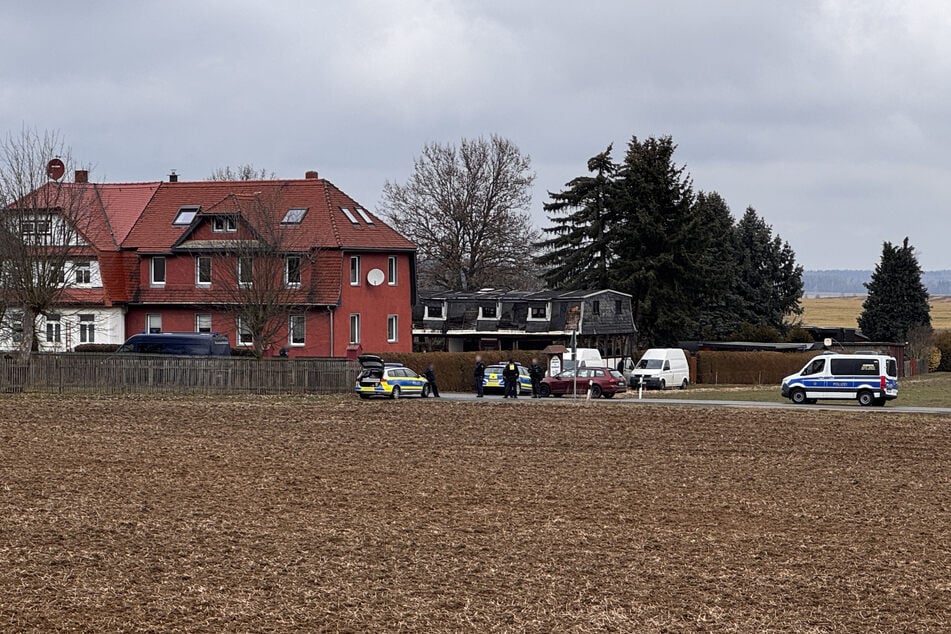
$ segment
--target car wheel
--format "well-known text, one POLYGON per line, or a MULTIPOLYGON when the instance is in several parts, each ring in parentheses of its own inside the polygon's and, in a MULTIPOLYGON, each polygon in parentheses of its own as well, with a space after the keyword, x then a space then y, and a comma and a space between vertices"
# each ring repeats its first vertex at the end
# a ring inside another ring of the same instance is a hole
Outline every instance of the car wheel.
POLYGON ((395 400, 400 398, 400 389, 397 385, 392 388, 391 395, 391 399, 395 400))
POLYGON ((430 396, 431 392, 431 387, 428 385, 424 385, 422 389, 421 397, 426 398, 430 396))
POLYGON ((799 405, 806 404, 808 401, 805 390, 800 389, 794 389, 790 394, 789 399, 795 404, 799 405))
POLYGON ((683 390, 687 389, 688 385, 688 381, 685 377, 682 382, 680 388, 682 390, 683 390))
POLYGON ((598 398, 602 395, 602 390, 600 386, 596 384, 592 384, 590 387, 591 398, 598 398))
POLYGON ((664 379, 661 379, 659 383, 659 389, 661 390, 665 390, 666 388, 666 383, 664 379))
POLYGON ((875 399, 872 393, 868 391, 863 391, 859 393, 857 398, 859 405, 867 407, 872 405, 875 399))
POLYGON ((549 385, 543 382, 539 387, 539 392, 541 396, 546 398, 551 396, 551 389, 549 385))

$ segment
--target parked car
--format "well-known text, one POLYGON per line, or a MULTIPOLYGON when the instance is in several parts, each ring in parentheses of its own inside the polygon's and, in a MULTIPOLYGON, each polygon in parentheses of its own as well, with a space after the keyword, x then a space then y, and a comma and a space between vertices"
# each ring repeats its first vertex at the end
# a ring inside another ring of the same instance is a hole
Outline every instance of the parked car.
POLYGON ((418 396, 424 398, 429 396, 431 390, 428 382, 425 378, 409 368, 398 364, 386 363, 377 355, 364 354, 358 358, 362 369, 356 380, 355 391, 361 398, 366 399, 376 396, 397 399, 403 396, 418 396))
POLYGON ((143 333, 132 335, 118 348, 117 353, 174 355, 231 356, 231 349, 228 337, 215 333, 143 333))
POLYGON ((786 377, 782 380, 781 394, 796 404, 814 404, 820 399, 857 400, 861 406, 884 406, 887 401, 898 397, 898 364, 893 356, 871 353, 843 354, 825 353, 810 360, 800 372, 786 377))
POLYGON ((604 397, 611 398, 618 393, 624 393, 627 389, 627 383, 622 374, 616 370, 606 367, 584 367, 577 370, 577 381, 575 370, 566 370, 553 377, 545 377, 540 384, 540 392, 542 397, 555 396, 561 396, 565 394, 574 394, 576 389, 579 395, 586 395, 590 383, 592 398, 604 397))
POLYGON ((684 350, 677 348, 659 348, 647 350, 642 356, 629 376, 630 385, 634 388, 642 386, 650 389, 663 389, 676 386, 682 389, 686 389, 689 383, 689 367, 684 350))
MULTIPOLYGON (((487 365, 483 380, 483 391, 486 393, 504 393, 504 388, 503 371, 506 363, 487 365)), ((531 394, 531 379, 527 368, 516 362, 519 372, 519 394, 531 394)))

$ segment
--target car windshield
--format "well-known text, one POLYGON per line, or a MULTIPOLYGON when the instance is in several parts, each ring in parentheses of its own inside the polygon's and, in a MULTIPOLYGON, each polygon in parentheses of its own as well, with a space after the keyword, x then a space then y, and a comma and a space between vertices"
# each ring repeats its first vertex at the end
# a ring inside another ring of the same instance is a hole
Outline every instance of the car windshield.
POLYGON ((663 365, 663 361, 660 359, 641 359, 638 363, 636 367, 638 369, 661 369, 663 365))

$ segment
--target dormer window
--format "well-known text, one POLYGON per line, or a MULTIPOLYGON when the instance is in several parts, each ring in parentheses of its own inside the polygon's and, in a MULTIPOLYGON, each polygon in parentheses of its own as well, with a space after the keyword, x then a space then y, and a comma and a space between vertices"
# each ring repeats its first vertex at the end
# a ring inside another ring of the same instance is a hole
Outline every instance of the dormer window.
POLYGON ((498 318, 498 310, 497 305, 483 305, 479 307, 479 320, 494 320, 498 318))
POLYGON ((547 303, 542 305, 533 305, 529 307, 529 311, 528 320, 541 321, 546 321, 550 319, 549 314, 549 307, 547 303))
POLYGON ((173 225, 177 225, 186 226, 191 224, 200 209, 198 206, 184 206, 179 209, 178 213, 173 222, 173 225))
POLYGON ((302 221, 307 211, 307 208, 291 208, 286 213, 281 222, 281 224, 287 225, 292 224, 300 224, 302 221))
POLYGON ((213 232, 237 232, 237 221, 235 216, 227 216, 216 216, 212 218, 212 228, 213 232))
POLYGON ((442 304, 434 304, 430 305, 426 305, 424 312, 424 319, 436 319, 440 320, 445 319, 444 315, 443 306, 442 304))

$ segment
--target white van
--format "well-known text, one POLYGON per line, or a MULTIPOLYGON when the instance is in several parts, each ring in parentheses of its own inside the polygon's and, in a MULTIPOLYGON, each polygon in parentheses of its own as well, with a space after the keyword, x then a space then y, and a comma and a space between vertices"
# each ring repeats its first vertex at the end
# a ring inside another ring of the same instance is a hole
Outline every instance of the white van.
MULTIPOLYGON (((586 367, 590 366, 599 367, 604 366, 604 362, 598 349, 594 348, 577 348, 577 358, 579 367, 586 367)), ((571 369, 575 367, 574 351, 570 348, 563 354, 563 370, 571 369)))
POLYGON ((629 386, 636 389, 642 385, 647 388, 664 389, 675 386, 685 390, 689 383, 689 367, 684 350, 677 348, 659 348, 647 350, 636 364, 630 376, 629 386))
POLYGON ((898 364, 894 357, 875 353, 861 354, 845 354, 825 353, 812 359, 800 372, 783 378, 781 390, 782 395, 797 404, 813 404, 819 399, 836 399, 857 400, 861 406, 883 406, 887 400, 895 399, 898 394, 898 364))

